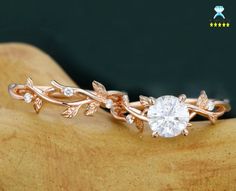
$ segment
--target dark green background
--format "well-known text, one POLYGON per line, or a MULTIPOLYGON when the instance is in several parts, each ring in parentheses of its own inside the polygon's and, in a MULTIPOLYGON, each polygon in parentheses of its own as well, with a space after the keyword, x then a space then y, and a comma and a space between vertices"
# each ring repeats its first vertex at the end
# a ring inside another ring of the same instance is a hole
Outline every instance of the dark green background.
MULTIPOLYGON (((219 1, 142 1, 138 0, 134 1, 113 1, 109 0, 103 1, 99 0, 87 1, 16 1, 1 1, 0 12, 0 38, 1 42, 15 41, 31 43, 39 47, 51 55, 69 74, 78 84, 85 88, 91 88, 92 79, 103 83, 109 88, 128 91, 132 99, 138 99, 139 94, 158 96, 168 94, 178 95, 185 92, 189 96, 198 96, 201 89, 205 89, 211 97, 231 99, 233 106, 236 107, 236 95, 235 78, 236 74, 235 59, 235 49, 236 35, 234 26, 236 9, 233 2, 219 1), (231 24, 230 28, 225 29, 209 28, 209 21, 215 14, 214 10, 215 5, 223 5, 225 9, 224 14, 231 24)), ((233 110, 227 117, 236 116, 236 112, 233 110)))

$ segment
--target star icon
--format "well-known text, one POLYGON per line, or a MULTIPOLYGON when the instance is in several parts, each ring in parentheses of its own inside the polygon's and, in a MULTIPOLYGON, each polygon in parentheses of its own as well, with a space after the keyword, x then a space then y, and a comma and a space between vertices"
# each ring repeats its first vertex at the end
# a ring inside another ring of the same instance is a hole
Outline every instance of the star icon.
POLYGON ((218 23, 218 26, 221 27, 221 23, 218 23))
POLYGON ((222 23, 222 25, 224 28, 226 24, 224 23, 222 23))
POLYGON ((215 27, 217 27, 217 23, 215 21, 214 26, 215 27))
POLYGON ((210 26, 211 27, 213 27, 213 23, 211 21, 210 26))
POLYGON ((230 25, 230 23, 226 23, 226 26, 229 27, 230 25))

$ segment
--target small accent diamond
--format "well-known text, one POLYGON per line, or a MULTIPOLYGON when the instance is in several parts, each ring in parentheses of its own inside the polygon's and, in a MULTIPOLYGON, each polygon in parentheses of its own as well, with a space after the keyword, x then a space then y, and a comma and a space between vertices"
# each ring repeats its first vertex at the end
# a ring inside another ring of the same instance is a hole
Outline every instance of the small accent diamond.
POLYGON ((215 106, 214 102, 211 100, 209 100, 206 107, 207 107, 207 110, 212 111, 214 110, 215 106))
POLYGON ((129 113, 126 117, 126 121, 128 124, 132 124, 134 121, 134 117, 130 114, 129 113))
POLYGON ((105 103, 106 108, 110 109, 112 107, 113 103, 114 102, 110 99, 107 99, 105 103))
POLYGON ((29 93, 25 93, 24 96, 24 100, 26 103, 30 103, 32 101, 33 97, 34 96, 29 93))
POLYGON ((74 90, 72 88, 68 87, 66 87, 63 91, 64 95, 68 97, 69 97, 73 96, 74 92, 74 90))

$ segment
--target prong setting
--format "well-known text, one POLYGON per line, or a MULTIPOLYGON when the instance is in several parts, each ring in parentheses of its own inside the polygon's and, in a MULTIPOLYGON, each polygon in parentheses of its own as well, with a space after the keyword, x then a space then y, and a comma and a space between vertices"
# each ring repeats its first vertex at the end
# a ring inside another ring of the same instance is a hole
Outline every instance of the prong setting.
POLYGON ((157 132, 153 132, 152 135, 153 138, 157 138, 158 137, 158 133, 157 132))
POLYGON ((190 133, 189 132, 187 129, 184 129, 182 132, 183 135, 186 136, 190 133))
POLYGON ((185 101, 187 98, 185 94, 181 94, 179 97, 179 101, 181 102, 185 102, 185 101))
POLYGON ((191 127, 192 125, 192 123, 187 123, 187 127, 191 127))

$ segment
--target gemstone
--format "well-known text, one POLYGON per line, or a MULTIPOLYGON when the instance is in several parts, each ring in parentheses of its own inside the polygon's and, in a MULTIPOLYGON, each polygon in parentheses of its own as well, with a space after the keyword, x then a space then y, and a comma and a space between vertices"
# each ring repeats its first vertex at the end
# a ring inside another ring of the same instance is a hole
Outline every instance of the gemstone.
POLYGON ((126 121, 128 124, 132 124, 134 120, 134 117, 130 114, 129 113, 126 117, 126 121))
POLYGON ((180 101, 178 97, 172 96, 166 95, 168 96, 163 96, 156 99, 155 104, 149 107, 147 114, 148 120, 149 125, 152 131, 162 137, 174 137, 180 134, 186 128, 189 121, 189 112, 187 107, 185 103, 180 101))
POLYGON ((25 93, 23 97, 25 102, 28 103, 30 103, 32 101, 33 97, 33 95, 29 93, 25 93))
POLYGON ((212 111, 214 110, 215 106, 214 102, 212 100, 208 100, 207 105, 206 106, 207 110, 212 111))
POLYGON ((74 90, 72 88, 68 87, 66 87, 63 92, 65 96, 69 97, 73 96, 74 92, 74 90))
POLYGON ((216 13, 213 18, 214 19, 216 19, 216 17, 220 17, 219 16, 223 18, 224 20, 225 18, 225 17, 222 12, 224 11, 224 7, 222 6, 215 6, 214 11, 215 9, 216 13))
POLYGON ((222 6, 215 6, 214 10, 218 13, 222 13, 224 11, 224 7, 222 6))
POLYGON ((107 99, 105 103, 106 108, 110 109, 112 107, 113 103, 114 102, 110 99, 107 99))

